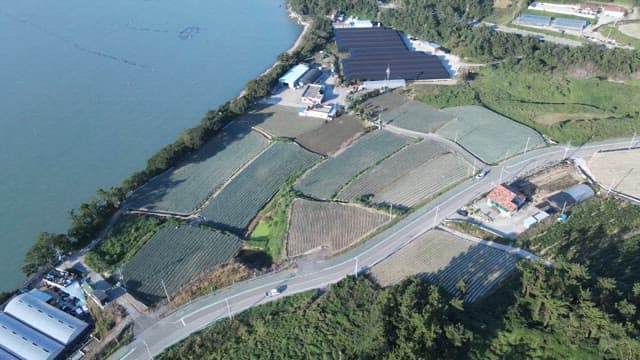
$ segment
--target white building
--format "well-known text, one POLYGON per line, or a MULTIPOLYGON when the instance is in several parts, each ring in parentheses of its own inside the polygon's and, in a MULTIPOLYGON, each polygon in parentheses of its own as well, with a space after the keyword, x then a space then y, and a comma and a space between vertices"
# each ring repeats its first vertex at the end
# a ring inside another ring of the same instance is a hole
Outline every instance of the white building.
POLYGON ((602 15, 610 17, 619 18, 623 18, 625 15, 625 9, 617 6, 607 5, 608 6, 603 6, 602 11, 602 15))
POLYGON ((281 85, 285 85, 292 89, 299 88, 299 81, 310 68, 305 64, 299 64, 288 70, 283 76, 279 78, 279 82, 281 85))
POLYGON ((49 337, 64 345, 68 345, 75 341, 88 327, 88 324, 67 313, 39 300, 31 294, 26 293, 17 296, 10 300, 5 309, 5 313, 49 337))

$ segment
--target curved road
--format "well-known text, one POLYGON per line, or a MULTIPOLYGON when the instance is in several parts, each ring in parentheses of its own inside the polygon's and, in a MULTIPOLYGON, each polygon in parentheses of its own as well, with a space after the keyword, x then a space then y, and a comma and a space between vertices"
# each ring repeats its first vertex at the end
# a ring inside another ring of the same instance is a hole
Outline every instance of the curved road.
POLYGON ((599 150, 631 146, 630 139, 609 141, 589 144, 580 147, 556 146, 535 150, 510 159, 497 166, 492 167, 490 172, 482 179, 470 179, 450 190, 366 242, 334 258, 322 261, 299 261, 297 270, 270 274, 226 288, 192 302, 180 308, 164 319, 151 321, 150 325, 136 331, 135 340, 112 355, 111 359, 150 359, 172 345, 214 322, 245 310, 276 299, 265 297, 265 292, 276 287, 286 286, 286 290, 279 296, 287 296, 313 289, 321 288, 337 282, 347 276, 362 272, 391 255, 420 235, 434 227, 461 207, 487 192, 499 182, 505 182, 570 157, 588 158, 599 150))

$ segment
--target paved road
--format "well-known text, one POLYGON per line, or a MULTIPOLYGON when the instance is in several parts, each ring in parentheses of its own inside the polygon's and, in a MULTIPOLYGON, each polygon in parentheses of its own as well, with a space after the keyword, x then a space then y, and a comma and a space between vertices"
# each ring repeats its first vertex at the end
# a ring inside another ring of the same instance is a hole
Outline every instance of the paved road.
POLYGON ((543 34, 525 30, 519 29, 497 24, 483 22, 483 24, 490 27, 491 29, 502 32, 519 34, 523 36, 530 36, 535 37, 543 41, 555 43, 561 45, 565 45, 571 47, 577 47, 583 45, 583 43, 575 40, 543 34))
POLYGON ((160 353, 166 348, 214 322, 274 299, 265 297, 265 292, 275 287, 284 286, 288 287, 281 296, 288 296, 308 290, 325 287, 357 272, 361 272, 383 260, 425 232, 431 229, 459 208, 485 193, 498 183, 508 181, 522 175, 550 165, 569 157, 581 157, 588 158, 595 152, 603 149, 629 146, 630 140, 616 140, 590 144, 579 148, 558 146, 535 150, 508 160, 493 168, 484 178, 468 180, 442 195, 429 204, 418 210, 372 239, 341 255, 326 261, 310 261, 300 262, 297 270, 271 274, 227 288, 188 304, 136 334, 136 338, 132 343, 116 352, 111 359, 148 359, 160 353))

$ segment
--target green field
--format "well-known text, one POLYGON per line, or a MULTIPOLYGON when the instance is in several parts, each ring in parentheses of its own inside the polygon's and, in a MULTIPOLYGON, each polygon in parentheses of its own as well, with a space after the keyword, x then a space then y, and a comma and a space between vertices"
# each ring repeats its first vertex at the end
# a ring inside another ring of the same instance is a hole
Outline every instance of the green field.
POLYGON ((278 191, 281 187, 291 176, 308 168, 321 158, 320 156, 307 151, 295 143, 278 141, 273 144, 236 177, 209 203, 203 209, 201 213, 209 225, 237 233, 242 235, 253 219, 278 191))
POLYGON ((483 69, 474 80, 467 84, 450 87, 440 87, 428 86, 415 88, 416 97, 427 103, 444 107, 463 103, 484 105, 491 110, 527 125, 560 142, 578 144, 591 140, 600 140, 615 137, 628 137, 640 126, 640 82, 636 80, 629 80, 623 83, 597 79, 578 79, 553 75, 546 73, 530 73, 506 66, 499 69, 483 69), (456 94, 463 95, 456 98, 456 94))
POLYGON ((609 38, 617 41, 618 43, 632 46, 636 49, 640 49, 640 39, 635 38, 625 34, 615 27, 611 26, 601 26, 598 30, 602 35, 609 38))
POLYGON ((131 194, 127 200, 127 206, 135 209, 140 208, 181 213, 190 213, 205 201, 209 195, 217 190, 240 168, 247 162, 260 153, 269 143, 265 137, 251 130, 246 125, 237 122, 227 127, 183 163, 159 175, 131 194))
POLYGON ((228 261, 237 253, 241 246, 241 240, 234 236, 208 229, 190 226, 177 226, 163 229, 155 234, 129 262, 123 267, 122 272, 127 290, 146 304, 153 304, 165 297, 163 290, 163 281, 170 295, 204 273, 228 261))

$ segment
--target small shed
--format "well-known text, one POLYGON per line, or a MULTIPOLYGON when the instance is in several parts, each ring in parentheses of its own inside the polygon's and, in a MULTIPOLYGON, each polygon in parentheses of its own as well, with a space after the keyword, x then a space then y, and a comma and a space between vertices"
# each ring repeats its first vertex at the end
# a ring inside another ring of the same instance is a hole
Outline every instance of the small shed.
POLYGON ((588 185, 584 184, 579 184, 560 192, 553 195, 547 198, 548 203, 553 207, 559 210, 561 210, 566 207, 575 205, 591 198, 595 195, 594 191, 588 185))
POLYGON ((298 64, 287 71, 283 76, 279 78, 279 82, 281 85, 285 85, 293 89, 299 87, 299 81, 302 76, 309 70, 309 66, 305 64, 298 64))

